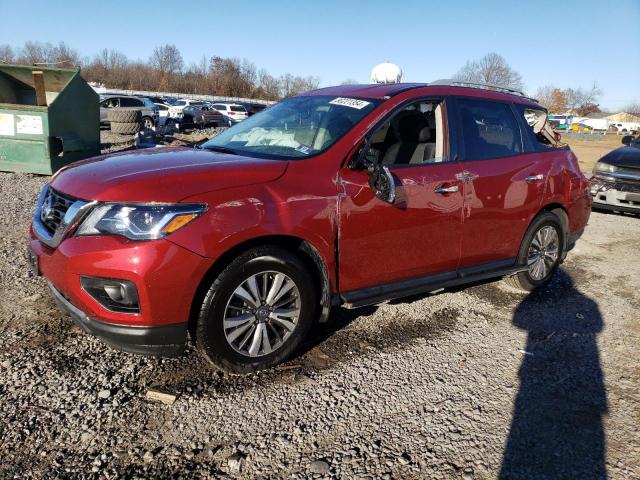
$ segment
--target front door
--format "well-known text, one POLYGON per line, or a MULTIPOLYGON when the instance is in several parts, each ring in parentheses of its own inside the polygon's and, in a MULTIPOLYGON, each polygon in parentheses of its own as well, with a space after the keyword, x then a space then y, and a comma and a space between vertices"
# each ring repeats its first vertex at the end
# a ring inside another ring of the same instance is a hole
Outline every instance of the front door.
POLYGON ((462 229, 462 188, 458 178, 462 169, 458 163, 451 160, 446 118, 446 103, 441 99, 429 99, 405 105, 372 132, 371 148, 367 155, 383 164, 387 165, 395 178, 397 193, 395 203, 389 204, 375 197, 368 183, 368 173, 343 167, 339 181, 340 194, 338 247, 339 253, 339 286, 342 293, 441 272, 455 272, 459 260, 462 229))

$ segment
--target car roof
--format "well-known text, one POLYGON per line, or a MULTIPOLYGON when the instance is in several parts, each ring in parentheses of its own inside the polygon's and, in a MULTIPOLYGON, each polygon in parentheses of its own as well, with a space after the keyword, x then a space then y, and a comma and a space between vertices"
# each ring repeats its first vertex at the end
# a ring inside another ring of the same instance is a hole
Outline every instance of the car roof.
POLYGON ((376 99, 386 99, 407 91, 420 89, 422 94, 427 94, 432 89, 434 94, 443 95, 464 95, 505 101, 539 106, 535 100, 521 94, 511 93, 499 89, 499 87, 485 86, 445 85, 437 82, 432 84, 426 83, 410 83, 376 84, 342 85, 322 88, 306 92, 300 95, 321 95, 376 99))

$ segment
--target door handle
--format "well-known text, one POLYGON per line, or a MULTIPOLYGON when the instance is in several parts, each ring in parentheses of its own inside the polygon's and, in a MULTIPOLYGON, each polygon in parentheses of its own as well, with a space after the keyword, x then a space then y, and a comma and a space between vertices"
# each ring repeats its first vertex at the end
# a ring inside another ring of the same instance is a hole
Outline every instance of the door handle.
POLYGON ((435 193, 442 194, 454 193, 459 191, 459 186, 457 185, 452 185, 454 186, 444 187, 439 187, 435 189, 435 193))
POLYGON ((531 175, 526 177, 525 180, 527 182, 532 182, 541 181, 544 179, 544 175, 542 174, 539 174, 535 175, 531 175))

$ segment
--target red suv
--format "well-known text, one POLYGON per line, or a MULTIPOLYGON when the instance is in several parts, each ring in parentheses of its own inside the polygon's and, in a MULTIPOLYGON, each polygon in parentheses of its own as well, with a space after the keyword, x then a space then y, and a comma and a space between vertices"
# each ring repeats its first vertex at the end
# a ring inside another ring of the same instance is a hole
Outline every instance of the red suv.
POLYGON ((223 132, 197 149, 170 148, 112 154, 81 162, 58 172, 40 194, 30 233, 31 254, 36 271, 45 276, 56 300, 85 330, 126 351, 161 355, 181 353, 189 331, 198 347, 214 365, 240 374, 268 367, 284 360, 298 347, 314 321, 327 321, 332 306, 358 307, 489 278, 505 277, 526 291, 547 283, 585 228, 590 213, 591 196, 574 154, 546 129, 546 112, 539 104, 519 93, 486 86, 476 88, 453 82, 430 83, 331 87, 289 98, 223 132))

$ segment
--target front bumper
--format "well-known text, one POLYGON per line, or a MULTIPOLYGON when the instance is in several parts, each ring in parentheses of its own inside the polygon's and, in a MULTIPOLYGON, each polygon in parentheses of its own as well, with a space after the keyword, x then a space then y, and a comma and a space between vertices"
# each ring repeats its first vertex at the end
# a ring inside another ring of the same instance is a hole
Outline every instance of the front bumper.
POLYGON ((83 329, 126 351, 157 355, 176 354, 184 347, 188 322, 193 301, 200 283, 213 262, 167 240, 136 242, 113 236, 67 237, 55 249, 43 244, 30 229, 30 247, 36 260, 38 272, 46 278, 59 305, 73 316, 83 329), (118 312, 108 309, 83 289, 80 278, 85 276, 126 280, 134 283, 138 292, 140 308, 139 313, 118 312))
POLYGON ((591 192, 593 199, 593 208, 607 210, 636 213, 640 213, 640 182, 624 182, 619 180, 611 181, 597 177, 591 179, 591 192))
POLYGON ((161 356, 173 356, 181 354, 185 347, 187 331, 187 323, 152 327, 135 327, 106 323, 90 317, 64 297, 61 292, 56 289, 51 282, 47 282, 53 296, 60 309, 69 314, 80 328, 104 341, 108 344, 120 350, 138 354, 161 356))

